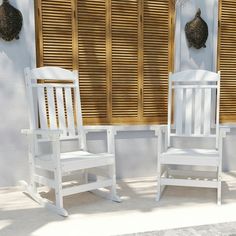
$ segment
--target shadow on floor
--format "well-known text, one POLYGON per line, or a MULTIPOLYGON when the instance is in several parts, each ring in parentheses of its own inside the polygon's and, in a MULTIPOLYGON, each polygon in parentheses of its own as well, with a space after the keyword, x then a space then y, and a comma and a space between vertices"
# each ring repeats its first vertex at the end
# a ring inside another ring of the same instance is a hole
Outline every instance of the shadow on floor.
MULTIPOLYGON (((122 198, 122 203, 116 203, 105 199, 91 193, 83 193, 70 196, 64 198, 64 206, 68 211, 69 217, 65 218, 60 216, 41 207, 35 202, 27 196, 20 192, 13 192, 5 190, 0 191, 1 202, 0 207, 0 236, 11 236, 15 235, 20 236, 38 235, 34 234, 37 230, 50 223, 69 221, 75 217, 79 220, 80 217, 84 217, 106 213, 116 213, 120 214, 134 211, 143 213, 150 212, 160 209, 170 209, 174 207, 180 210, 184 207, 201 206, 207 205, 216 206, 216 190, 213 189, 178 187, 171 186, 166 188, 159 203, 155 201, 156 189, 156 183, 155 179, 141 179, 143 180, 118 181, 118 193, 122 198), (24 227, 23 233, 21 234, 22 227, 24 227), (1 223, 6 225, 1 227, 1 223)), ((230 176, 230 179, 222 183, 222 204, 228 204, 236 202, 236 180, 235 176, 230 176)), ((44 193, 42 194, 52 199, 52 192, 44 193)))

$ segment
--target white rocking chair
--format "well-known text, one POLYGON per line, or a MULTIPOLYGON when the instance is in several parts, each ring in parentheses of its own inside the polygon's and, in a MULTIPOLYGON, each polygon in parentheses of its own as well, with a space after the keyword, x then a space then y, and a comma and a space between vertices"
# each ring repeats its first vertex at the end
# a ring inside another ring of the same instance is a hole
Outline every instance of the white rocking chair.
POLYGON ((112 201, 121 202, 116 193, 116 179, 115 166, 114 143, 114 137, 111 129, 107 129, 107 137, 108 153, 97 154, 89 153, 86 147, 86 134, 82 125, 81 107, 78 80, 78 74, 76 71, 72 72, 58 67, 42 67, 31 70, 28 68, 25 69, 25 77, 27 96, 30 114, 30 129, 21 131, 29 136, 29 153, 30 175, 30 185, 27 186, 27 191, 31 197, 44 206, 49 208, 64 216, 68 215, 67 211, 63 208, 63 197, 65 196, 87 191, 96 190, 95 192, 110 198, 112 201), (41 197, 38 191, 38 186, 47 186, 51 189, 55 189, 55 204, 47 199, 41 197), (78 151, 62 152, 60 145, 63 140, 73 140, 78 141, 78 151), (68 176, 80 172, 80 181, 71 181, 64 183, 65 176, 68 181, 68 176), (43 154, 39 147, 44 143, 50 144, 51 149, 45 154, 45 147, 43 154), (110 187, 108 193, 99 191, 98 188, 110 187), (94 171, 99 169, 103 176, 94 175, 94 171), (87 174, 93 173, 92 176, 87 174))
POLYGON ((220 74, 202 70, 189 70, 169 75, 168 114, 168 125, 161 127, 159 135, 158 152, 158 156, 157 185, 158 187, 156 200, 159 201, 162 192, 167 185, 212 188, 217 189, 217 202, 221 205, 221 184, 222 162, 222 145, 223 139, 230 130, 227 128, 219 128, 219 109, 220 87, 220 74), (214 146, 210 149, 196 148, 175 148, 173 142, 174 137, 181 138, 186 138, 190 141, 195 142, 197 138, 205 142, 214 139, 214 146), (203 171, 206 167, 211 170, 203 171), (175 125, 170 125, 173 120, 175 125), (172 101, 176 102, 172 107, 172 101), (188 170, 186 170, 188 166, 192 167, 188 170))

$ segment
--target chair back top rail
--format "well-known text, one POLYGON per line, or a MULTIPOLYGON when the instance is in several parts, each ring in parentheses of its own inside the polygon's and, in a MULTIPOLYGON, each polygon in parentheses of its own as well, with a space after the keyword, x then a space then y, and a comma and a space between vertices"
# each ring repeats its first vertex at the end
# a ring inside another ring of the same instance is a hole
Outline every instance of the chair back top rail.
POLYGON ((58 67, 50 66, 44 66, 46 67, 42 67, 36 68, 31 70, 31 79, 35 79, 50 80, 64 81, 70 80, 72 81, 76 80, 76 76, 77 77, 72 71, 58 67))
POLYGON ((212 137, 216 139, 216 149, 218 146, 219 122, 219 110, 220 76, 221 74, 203 70, 189 70, 180 72, 174 74, 170 73, 169 80, 168 112, 168 146, 170 146, 170 136, 195 137, 212 137), (171 125, 171 121, 174 121, 174 129, 171 125))

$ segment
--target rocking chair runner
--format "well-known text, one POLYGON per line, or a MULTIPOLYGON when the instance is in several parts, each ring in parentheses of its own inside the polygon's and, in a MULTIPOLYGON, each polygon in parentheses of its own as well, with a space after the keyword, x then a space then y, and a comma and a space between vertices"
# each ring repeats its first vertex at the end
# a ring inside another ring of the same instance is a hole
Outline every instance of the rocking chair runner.
POLYGON ((220 74, 202 70, 190 70, 171 74, 170 72, 169 81, 168 112, 168 125, 160 128, 158 148, 158 152, 157 185, 158 187, 156 200, 159 201, 162 192, 165 186, 169 185, 178 186, 201 187, 217 189, 217 203, 221 204, 221 184, 222 162, 222 145, 223 139, 230 130, 227 128, 219 128, 219 109, 220 87, 220 74), (211 149, 181 148, 175 148, 172 143, 174 137, 183 138, 188 138, 188 140, 201 139, 205 140, 210 139, 214 139, 215 147, 211 149), (187 166, 191 166, 195 168, 210 167, 212 170, 207 172, 199 171, 194 172, 193 168, 188 171, 171 169, 172 166, 187 166), (172 101, 175 101, 174 108, 172 112, 172 101), (174 120, 174 126, 171 125, 172 120, 174 120), (215 112, 212 105, 216 107, 215 112), (174 93, 174 99, 171 98, 174 93))
POLYGON ((97 154, 89 153, 86 146, 86 135, 82 123, 81 108, 78 81, 78 74, 76 71, 72 72, 58 67, 42 67, 31 70, 28 68, 25 69, 25 77, 27 97, 29 103, 30 119, 30 129, 21 131, 29 136, 29 141, 30 184, 27 189, 29 194, 38 202, 64 216, 68 215, 67 211, 63 208, 63 197, 72 194, 108 187, 110 187, 109 198, 115 201, 119 202, 120 200, 116 193, 116 176, 115 172, 114 139, 111 129, 107 131, 108 145, 108 153, 97 154), (41 197, 37 190, 38 185, 47 186, 55 190, 55 205, 46 199, 41 197), (73 173, 76 171, 81 171, 83 178, 83 182, 75 186, 75 183, 64 186, 63 177, 73 173), (62 153, 60 147, 60 142, 64 140, 74 140, 78 140, 78 151, 66 152, 62 153), (93 180, 91 183, 88 173, 93 172, 95 168, 108 170, 104 177, 104 171, 103 176, 93 175, 93 180), (40 145, 43 143, 51 143, 51 152, 40 152, 40 145), (38 83, 40 79, 44 81, 43 83, 38 83))

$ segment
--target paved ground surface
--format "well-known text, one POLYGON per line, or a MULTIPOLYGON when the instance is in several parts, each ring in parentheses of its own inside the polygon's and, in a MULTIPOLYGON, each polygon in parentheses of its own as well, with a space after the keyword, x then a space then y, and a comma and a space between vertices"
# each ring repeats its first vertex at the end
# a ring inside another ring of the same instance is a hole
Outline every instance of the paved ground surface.
POLYGON ((156 186, 155 178, 148 178, 127 180, 118 182, 119 194, 122 198, 123 202, 119 204, 102 198, 90 193, 84 193, 66 197, 65 200, 65 207, 68 211, 70 215, 66 218, 57 215, 43 208, 16 188, 8 188, 0 189, 0 236, 50 236, 54 235, 59 236, 83 236, 90 235, 94 236, 119 235, 125 234, 138 235, 155 235, 174 236, 197 235, 217 236, 218 234, 213 230, 221 229, 221 223, 226 223, 222 228, 224 235, 236 234, 234 222, 236 222, 236 173, 229 173, 224 176, 222 206, 216 205, 216 190, 212 189, 206 189, 175 187, 167 187, 159 203, 155 202, 156 186), (213 226, 202 226, 200 225, 218 224, 213 226), (150 233, 136 234, 141 232, 152 232, 150 233), (186 228, 184 229, 171 230, 177 228, 186 228))
POLYGON ((236 236, 236 222, 231 222, 229 223, 224 223, 209 225, 198 226, 176 229, 167 230, 138 233, 122 235, 123 236, 236 236))

